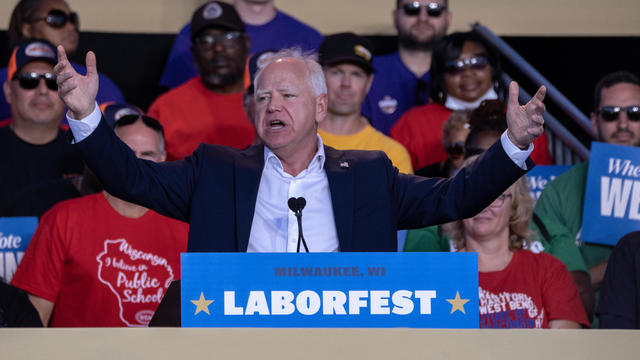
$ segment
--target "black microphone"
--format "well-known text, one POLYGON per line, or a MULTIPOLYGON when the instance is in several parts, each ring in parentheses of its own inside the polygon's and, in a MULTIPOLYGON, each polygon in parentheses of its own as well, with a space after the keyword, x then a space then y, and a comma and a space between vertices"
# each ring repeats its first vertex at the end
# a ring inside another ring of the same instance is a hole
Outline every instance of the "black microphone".
POLYGON ((293 211, 297 219, 299 234, 297 245, 297 252, 300 252, 300 243, 302 243, 307 253, 309 251, 306 242, 303 236, 302 227, 302 210, 306 205, 306 201, 304 197, 296 198, 292 197, 288 199, 288 205, 291 211, 293 211))

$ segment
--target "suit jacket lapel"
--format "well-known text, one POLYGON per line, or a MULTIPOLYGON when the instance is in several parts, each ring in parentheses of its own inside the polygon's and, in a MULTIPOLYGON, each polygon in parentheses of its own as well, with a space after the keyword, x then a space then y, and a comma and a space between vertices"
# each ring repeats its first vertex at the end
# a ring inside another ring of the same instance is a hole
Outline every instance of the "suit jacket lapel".
POLYGON ((333 210, 340 247, 340 251, 351 251, 353 248, 353 220, 354 198, 354 178, 353 171, 350 167, 351 163, 345 152, 341 151, 325 146, 325 170, 327 175, 331 196, 333 210))
POLYGON ((246 252, 248 244, 258 191, 261 177, 264 165, 264 145, 251 146, 243 152, 241 156, 236 158, 235 167, 236 174, 235 179, 236 187, 235 191, 236 201, 236 212, 235 216, 236 222, 237 244, 239 252, 246 252))

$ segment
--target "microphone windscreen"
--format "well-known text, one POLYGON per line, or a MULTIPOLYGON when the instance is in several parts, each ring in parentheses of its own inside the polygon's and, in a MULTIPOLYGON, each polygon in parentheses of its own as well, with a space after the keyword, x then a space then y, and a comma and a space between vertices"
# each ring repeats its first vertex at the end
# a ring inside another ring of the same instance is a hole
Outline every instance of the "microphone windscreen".
POLYGON ((297 203, 298 203, 296 198, 292 197, 288 199, 288 207, 289 207, 291 211, 295 212, 298 210, 297 203))
POLYGON ((299 197, 298 200, 298 209, 301 210, 306 206, 306 199, 303 197, 299 197))

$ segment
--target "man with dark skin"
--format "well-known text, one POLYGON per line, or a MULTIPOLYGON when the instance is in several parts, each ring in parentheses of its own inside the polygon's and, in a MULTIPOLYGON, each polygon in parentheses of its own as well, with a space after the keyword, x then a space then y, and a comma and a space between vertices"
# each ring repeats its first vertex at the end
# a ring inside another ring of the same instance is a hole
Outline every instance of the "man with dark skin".
POLYGON ((172 160, 181 159, 191 154, 200 143, 225 145, 241 149, 251 144, 254 138, 254 128, 246 118, 242 104, 242 96, 244 88, 244 71, 250 43, 243 24, 234 7, 227 3, 214 1, 202 6, 194 12, 191 24, 192 54, 200 75, 189 80, 178 87, 162 95, 150 106, 148 114, 161 122, 165 129, 167 159, 172 160))

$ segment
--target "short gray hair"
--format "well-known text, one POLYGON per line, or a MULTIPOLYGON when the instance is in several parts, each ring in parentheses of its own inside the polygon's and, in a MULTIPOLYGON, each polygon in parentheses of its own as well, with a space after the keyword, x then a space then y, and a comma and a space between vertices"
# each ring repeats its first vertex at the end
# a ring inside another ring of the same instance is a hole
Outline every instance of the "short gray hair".
POLYGON ((314 95, 317 96, 327 93, 327 89, 323 70, 317 61, 318 58, 316 52, 304 52, 298 47, 291 48, 286 48, 258 60, 257 65, 258 70, 257 71, 254 80, 254 88, 258 91, 257 83, 264 69, 270 64, 279 60, 289 59, 302 61, 306 65, 308 72, 309 84, 314 95))

